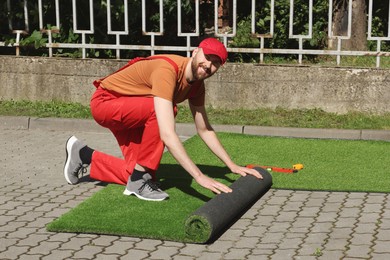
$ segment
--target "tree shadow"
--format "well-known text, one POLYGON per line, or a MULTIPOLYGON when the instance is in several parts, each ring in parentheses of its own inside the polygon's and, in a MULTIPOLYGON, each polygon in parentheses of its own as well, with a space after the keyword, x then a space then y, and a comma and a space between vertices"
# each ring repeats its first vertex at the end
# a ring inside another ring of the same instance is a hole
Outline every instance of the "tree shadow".
MULTIPOLYGON (((160 182, 162 190, 166 190, 172 188, 176 188, 182 191, 182 192, 206 202, 212 198, 205 195, 194 189, 191 185, 194 180, 192 176, 183 169, 180 165, 174 164, 161 164, 156 174, 156 179, 160 182)), ((208 176, 212 178, 216 178, 223 179, 230 183, 235 181, 226 175, 232 172, 226 167, 221 167, 209 165, 197 165, 202 172, 208 176)))

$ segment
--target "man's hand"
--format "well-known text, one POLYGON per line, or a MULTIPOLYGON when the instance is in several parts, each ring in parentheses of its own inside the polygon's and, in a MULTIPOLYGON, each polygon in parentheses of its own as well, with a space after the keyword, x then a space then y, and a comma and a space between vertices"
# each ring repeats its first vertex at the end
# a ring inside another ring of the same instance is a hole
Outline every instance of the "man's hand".
POLYGON ((195 178, 196 181, 202 186, 212 191, 217 194, 226 193, 232 192, 232 189, 225 185, 203 174, 198 177, 195 178))
POLYGON ((258 178, 263 179, 262 175, 256 170, 255 169, 251 169, 246 167, 243 167, 238 165, 234 165, 230 170, 234 173, 239 174, 242 176, 246 176, 248 174, 252 175, 258 178))

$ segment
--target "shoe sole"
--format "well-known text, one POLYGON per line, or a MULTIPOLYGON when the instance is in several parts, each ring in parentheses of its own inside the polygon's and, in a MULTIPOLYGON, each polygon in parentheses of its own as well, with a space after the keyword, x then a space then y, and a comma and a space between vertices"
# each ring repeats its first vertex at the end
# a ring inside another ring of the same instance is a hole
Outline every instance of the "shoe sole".
POLYGON ((68 183, 72 185, 77 184, 71 182, 67 173, 69 168, 70 160, 70 153, 72 146, 77 139, 75 136, 70 136, 72 137, 69 137, 66 143, 65 148, 66 154, 66 158, 64 168, 64 172, 63 170, 64 176, 65 178, 68 183), (69 149, 69 153, 68 151, 69 149))
POLYGON ((125 189, 125 191, 123 193, 124 195, 129 196, 134 194, 137 198, 144 200, 151 201, 161 201, 166 199, 169 197, 158 199, 152 199, 144 197, 134 192, 128 191, 130 190, 125 189))

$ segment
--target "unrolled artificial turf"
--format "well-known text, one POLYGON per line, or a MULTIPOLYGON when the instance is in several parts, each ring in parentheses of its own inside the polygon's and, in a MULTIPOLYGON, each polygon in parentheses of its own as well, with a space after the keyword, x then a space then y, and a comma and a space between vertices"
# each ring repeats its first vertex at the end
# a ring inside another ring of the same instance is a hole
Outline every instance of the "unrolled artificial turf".
MULTIPOLYGON (((388 168, 390 161, 388 154, 390 143, 379 141, 357 141, 301 139, 266 137, 251 136, 236 134, 219 134, 221 141, 235 162, 242 165, 250 164, 267 165, 282 167, 290 167, 296 163, 304 164, 304 169, 294 174, 288 174, 272 172, 273 188, 303 190, 333 191, 390 192, 390 176, 388 168)), ((199 186, 174 160, 169 154, 165 154, 161 165, 158 174, 162 189, 168 192, 170 199, 162 202, 146 202, 135 198, 121 195, 124 187, 119 185, 109 185, 70 211, 48 225, 49 231, 108 234, 121 235, 187 242, 200 242, 192 240, 185 233, 185 222, 189 216, 216 196, 213 193, 199 186)), ((230 185, 238 179, 237 175, 230 173, 228 169, 206 149, 204 143, 196 137, 187 141, 185 145, 190 156, 199 166, 204 173, 226 184, 230 185)))

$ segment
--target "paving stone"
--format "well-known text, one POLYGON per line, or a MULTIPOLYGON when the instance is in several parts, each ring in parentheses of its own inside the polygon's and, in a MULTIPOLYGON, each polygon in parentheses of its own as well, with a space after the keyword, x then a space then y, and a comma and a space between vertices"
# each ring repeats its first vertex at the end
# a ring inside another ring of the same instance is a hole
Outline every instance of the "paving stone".
POLYGON ((0 215, 0 230, 2 230, 1 226, 7 225, 9 222, 14 221, 17 217, 18 216, 8 215, 0 215))
POLYGON ((310 193, 308 192, 304 192, 298 191, 292 194, 291 195, 288 200, 290 201, 288 202, 305 202, 310 195, 310 193))
POLYGON ((350 241, 351 245, 362 245, 360 246, 368 245, 372 245, 372 240, 373 242, 374 238, 373 234, 359 234, 356 233, 352 234, 352 237, 350 241))
POLYGON ((203 260, 220 259, 224 259, 221 253, 211 252, 202 252, 202 254, 196 259, 203 260))
POLYGON ((260 242, 263 243, 274 243, 278 244, 284 237, 284 233, 279 232, 279 233, 274 232, 272 233, 266 233, 262 238, 261 236, 260 242))
POLYGON ((369 258, 369 256, 371 249, 369 245, 357 245, 359 246, 354 245, 350 245, 348 250, 345 253, 346 257, 348 257, 355 258, 353 257, 360 258, 369 258))
POLYGON ((81 250, 76 252, 73 257, 74 258, 90 259, 94 259, 96 255, 104 250, 104 248, 97 246, 85 245, 81 250))
POLYGON ((355 227, 355 223, 357 223, 357 222, 356 218, 350 217, 343 218, 341 217, 337 219, 337 220, 334 224, 335 228, 353 228, 355 227))
POLYGON ((379 253, 390 254, 390 241, 375 241, 374 244, 373 248, 375 253, 379 253))
MULTIPOLYGON (((133 260, 144 259, 148 259, 144 257, 140 257, 141 254, 138 254, 138 252, 133 252, 132 251, 133 255, 130 255, 120 256, 116 254, 103 254, 103 253, 96 256, 97 257, 93 260, 115 260, 122 259, 124 260, 129 259, 133 260)), ((147 254, 147 252, 143 252, 146 254, 147 254)))
POLYGON ((84 246, 90 243, 91 241, 91 239, 87 238, 81 238, 74 236, 76 237, 71 237, 69 241, 62 243, 63 242, 58 242, 61 246, 57 249, 64 250, 69 250, 69 249, 77 251, 81 250, 82 246, 84 246))
POLYGON ((290 212, 290 211, 294 212, 302 210, 302 208, 304 205, 305 204, 301 201, 288 201, 282 208, 283 212, 290 212))
POLYGON ((377 228, 377 224, 375 223, 360 223, 360 222, 356 224, 354 229, 353 229, 355 233, 360 234, 373 234, 377 228))
POLYGON ((325 199, 319 198, 309 198, 306 202, 305 200, 304 206, 307 207, 321 207, 325 201, 325 199))
MULTIPOLYGON (((230 248, 231 248, 236 244, 232 241, 222 241, 218 240, 216 241, 210 245, 208 245, 206 246, 206 250, 212 252, 219 252, 224 253, 228 252, 230 248)), ((181 253, 184 251, 180 250, 181 253)), ((235 243, 237 243, 241 241, 241 240, 237 242, 235 243)), ((256 239, 258 239, 257 237, 256 239)), ((246 239, 245 241, 247 241, 246 239)), ((257 241, 256 242, 257 244, 257 241)))
POLYGON ((54 233, 54 231, 46 241, 51 242, 66 242, 70 241, 71 238, 76 236, 76 234, 72 233, 54 233))
POLYGON ((224 241, 235 241, 239 240, 239 239, 242 235, 244 231, 243 230, 235 229, 236 230, 229 229, 223 234, 219 237, 219 240, 224 241))
POLYGON ((320 211, 320 207, 303 207, 301 211, 298 213, 300 217, 315 217, 317 216, 319 211, 320 211))
POLYGON ((303 242, 304 241, 300 238, 288 238, 290 239, 285 238, 281 240, 278 246, 278 250, 281 249, 281 250, 292 249, 298 249, 303 242))
POLYGON ((333 227, 333 223, 329 222, 322 222, 320 223, 314 223, 310 228, 311 232, 316 233, 320 233, 329 232, 329 230, 333 227))
POLYGON ((336 203, 334 204, 342 203, 344 202, 348 195, 347 193, 337 192, 332 192, 334 193, 330 193, 327 199, 326 198, 327 203, 336 203))
POLYGON ((201 252, 207 251, 207 247, 205 245, 191 244, 186 244, 184 248, 179 249, 179 254, 182 255, 192 256, 196 257, 200 255, 201 252))
POLYGON ((27 238, 19 240, 18 241, 16 244, 18 246, 28 246, 33 247, 38 246, 40 242, 47 240, 48 236, 48 235, 33 234, 29 234, 27 238))
POLYGON ((255 226, 251 225, 253 226, 248 227, 248 229, 244 231, 243 235, 246 237, 258 237, 262 235, 262 234, 266 232, 267 228, 266 226, 255 226))
POLYGON ((141 240, 141 241, 136 243, 135 246, 136 249, 151 250, 153 250, 152 251, 157 249, 157 246, 161 245, 163 242, 159 240, 144 239, 146 240, 141 240))
POLYGON ((14 238, 12 239, 9 238, 5 239, 4 240, 4 236, 2 236, 0 237, 1 239, 0 248, 0 252, 6 251, 8 247, 15 245, 19 239, 14 238))
POLYGON ((304 239, 304 242, 308 244, 325 244, 325 243, 328 238, 328 233, 308 233, 304 239))
POLYGON ((72 251, 74 250, 52 250, 50 254, 46 256, 44 256, 40 259, 45 260, 62 259, 70 259, 74 252, 72 251))
POLYGON ((150 252, 150 258, 153 259, 171 259, 172 257, 173 256, 179 253, 179 249, 176 247, 158 246, 156 251, 150 252))
POLYGON ((331 238, 324 244, 324 248, 326 249, 326 251, 340 250, 345 251, 349 243, 347 238, 331 238))
POLYGON ((277 249, 279 250, 275 251, 272 257, 272 259, 279 260, 293 259, 294 257, 292 256, 296 255, 296 254, 295 250, 291 249, 277 249))
POLYGON ((379 260, 386 260, 390 259, 390 253, 371 253, 371 255, 372 259, 379 260))
POLYGON ((278 222, 290 222, 298 216, 298 212, 297 211, 295 212, 287 212, 281 211, 283 212, 279 212, 279 214, 275 217, 275 221, 278 222))
POLYGON ((252 221, 249 219, 241 219, 239 220, 233 224, 230 228, 233 229, 238 229, 245 230, 250 226, 252 221))
POLYGON ((376 204, 372 203, 370 204, 365 204, 362 209, 362 212, 367 213, 373 213, 373 212, 377 213, 381 213, 382 211, 383 206, 380 204, 376 204))
POLYGON ((139 246, 138 245, 138 244, 135 245, 132 243, 120 241, 114 241, 112 245, 105 247, 104 251, 102 251, 106 254, 115 254, 124 255, 126 254, 128 249, 132 249, 133 248, 147 250, 153 251, 157 249, 153 247, 151 247, 143 248, 139 246))
POLYGON ((361 212, 361 209, 359 208, 344 208, 338 212, 339 217, 342 218, 356 218, 356 216, 359 216, 361 212))
POLYGON ((390 244, 390 241, 389 230, 379 229, 375 235, 376 240, 381 241, 389 241, 390 244))
POLYGON ((35 255, 31 255, 23 254, 24 255, 20 255, 18 258, 18 260, 41 260, 43 256, 39 254, 35 255))
POLYGON ((274 222, 268 229, 268 233, 284 233, 291 227, 291 223, 287 222, 274 222))
POLYGON ((367 196, 365 200, 365 204, 369 205, 370 204, 382 204, 386 198, 386 194, 380 193, 373 193, 369 195, 371 196, 367 196))
POLYGON ((320 243, 315 243, 311 244, 305 243, 303 244, 302 244, 300 248, 296 251, 298 256, 314 256, 316 252, 321 252, 323 251, 322 244, 320 243))
POLYGON ((316 222, 320 223, 325 222, 329 222, 333 223, 337 220, 338 216, 338 212, 319 212, 316 218, 316 222))
POLYGON ((349 198, 349 199, 345 201, 344 206, 346 208, 361 208, 364 204, 365 203, 364 198, 349 198))
POLYGON ((354 229, 346 227, 348 228, 333 228, 331 233, 329 235, 330 239, 339 239, 337 238, 345 239, 349 239, 351 238, 353 233, 353 230, 354 229))
MULTIPOLYGON (((251 254, 250 253, 250 249, 248 248, 231 248, 229 252, 223 255, 223 258, 226 259, 235 259, 233 260, 240 259, 245 259, 247 255, 251 254)), ((217 257, 216 259, 218 259, 217 257)))
POLYGON ((39 245, 35 247, 31 247, 28 252, 28 254, 37 254, 48 255, 50 254, 52 250, 57 249, 59 248, 61 243, 59 242, 48 242, 44 241, 39 244, 39 245))
POLYGON ((322 257, 321 255, 320 259, 345 259, 343 251, 339 250, 323 250, 322 253, 322 257))
POLYGON ((378 221, 380 218, 380 213, 361 213, 360 217, 358 219, 360 223, 378 223, 378 221))
POLYGON ((250 248, 248 249, 255 248, 258 243, 260 239, 259 237, 243 237, 235 243, 235 247, 243 249, 250 248))
POLYGON ((190 256, 180 255, 176 255, 171 258, 174 260, 195 260, 195 258, 190 256))
POLYGON ((261 211, 261 216, 260 216, 256 219, 252 221, 252 224, 255 226, 268 226, 275 221, 275 217, 273 216, 271 216, 263 215, 261 211))
POLYGON ((91 241, 91 242, 93 245, 102 246, 109 246, 113 245, 113 242, 119 239, 118 237, 114 236, 99 236, 91 241))
POLYGON ((22 239, 26 238, 31 234, 36 232, 37 228, 31 228, 21 227, 16 230, 16 231, 8 233, 8 238, 18 238, 22 239))

